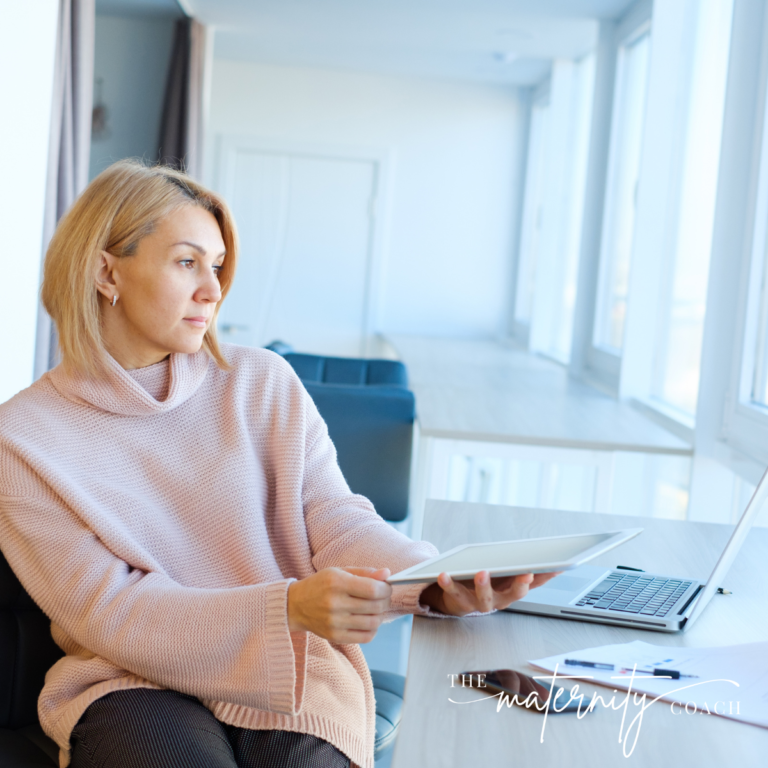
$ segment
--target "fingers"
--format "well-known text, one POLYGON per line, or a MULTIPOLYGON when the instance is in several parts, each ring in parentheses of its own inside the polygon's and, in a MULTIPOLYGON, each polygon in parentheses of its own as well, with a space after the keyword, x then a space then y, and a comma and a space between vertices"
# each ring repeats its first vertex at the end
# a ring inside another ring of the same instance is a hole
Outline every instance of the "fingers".
POLYGON ((437 584, 445 591, 443 600, 447 611, 453 615, 462 616, 475 611, 485 612, 506 607, 513 602, 520 599, 526 595, 534 578, 532 574, 526 574, 498 579, 494 585, 487 571, 482 571, 476 575, 473 581, 455 582, 446 572, 439 575, 437 584))
POLYGON ((344 621, 341 629, 350 630, 377 631, 382 622, 382 615, 360 615, 350 614, 344 621))
POLYGON ((445 571, 439 575, 437 583, 443 590, 443 603, 447 612, 452 615, 461 616, 474 611, 484 609, 479 607, 476 592, 478 588, 477 579, 480 578, 480 587, 485 594, 486 589, 490 590, 490 578, 485 585, 485 580, 488 576, 488 572, 484 571, 476 575, 475 581, 463 583, 452 579, 445 571), (466 587, 467 583, 472 585, 472 588, 466 587))
POLYGON ((371 642, 376 635, 376 631, 349 630, 345 630, 339 632, 332 637, 325 638, 337 644, 365 644, 371 642))
POLYGON ((475 575, 474 582, 475 599, 476 611, 488 612, 494 609, 494 591, 491 582, 490 576, 487 571, 483 571, 475 575))
POLYGON ((491 579, 487 571, 481 571, 471 580, 454 581, 447 573, 440 573, 437 583, 443 590, 443 601, 447 611, 453 615, 462 616, 475 611, 488 612, 494 609, 503 609, 512 603, 525 597, 529 590, 544 584, 560 573, 526 574, 491 579))
POLYGON ((462 584, 453 580, 447 573, 443 572, 438 577, 437 582, 444 592, 444 598, 451 598, 458 603, 460 603, 465 599, 464 595, 467 590, 462 584))
POLYGON ((391 597, 392 587, 383 580, 390 575, 389 569, 380 569, 354 568, 350 567, 342 569, 326 569, 330 572, 335 572, 341 580, 337 586, 349 595, 366 600, 377 600, 391 597))
POLYGON ((348 566, 341 569, 340 570, 359 576, 385 581, 390 577, 391 573, 390 568, 381 568, 377 569, 370 567, 360 567, 348 566))
POLYGON ((378 600, 366 600, 358 598, 346 596, 342 596, 338 601, 338 608, 351 614, 360 615, 376 615, 383 614, 390 610, 390 598, 385 598, 378 600))
POLYGON ((532 574, 523 574, 515 577, 513 581, 506 589, 502 590, 496 591, 494 595, 494 608, 501 609, 505 608, 513 602, 521 599, 526 596, 535 578, 532 574))
POLYGON ((491 582, 492 587, 496 591, 504 591, 510 587, 514 582, 515 576, 508 576, 506 577, 492 577, 491 582))
POLYGON ((346 644, 351 643, 368 643, 374 638, 383 620, 382 614, 355 614, 337 610, 326 615, 322 624, 318 624, 315 628, 315 633, 334 643, 346 644))
MULTIPOLYGON (((353 575, 345 569, 338 569, 333 568, 322 571, 317 575, 322 574, 324 582, 321 586, 321 592, 318 598, 325 610, 335 613, 370 614, 380 614, 389 610, 392 590, 391 586, 382 581, 376 580, 366 576, 353 575)), ((375 572, 374 569, 355 569, 360 571, 375 572)), ((380 569, 387 574, 389 569, 380 569)))
POLYGON ((563 572, 555 572, 553 573, 543 573, 535 575, 533 581, 530 586, 530 588, 534 588, 546 583, 557 576, 563 572))
POLYGON ((328 568, 288 585, 288 623, 290 631, 308 631, 336 643, 370 643, 390 606, 391 586, 382 580, 389 576, 389 569, 357 568, 352 569, 328 568))
POLYGON ((474 583, 475 587, 475 594, 477 599, 476 606, 473 610, 488 611, 505 607, 510 603, 523 597, 527 594, 534 577, 530 574, 524 574, 496 580, 488 579, 488 572, 482 572, 476 575, 474 583))

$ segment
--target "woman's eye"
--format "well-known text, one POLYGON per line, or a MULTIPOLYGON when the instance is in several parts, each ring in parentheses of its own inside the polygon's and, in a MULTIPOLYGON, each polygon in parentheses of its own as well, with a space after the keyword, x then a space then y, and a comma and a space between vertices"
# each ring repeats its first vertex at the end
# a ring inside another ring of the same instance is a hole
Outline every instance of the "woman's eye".
POLYGON ((190 259, 185 259, 187 260, 183 260, 179 263, 186 267, 190 267, 190 266, 194 265, 194 260, 190 259))

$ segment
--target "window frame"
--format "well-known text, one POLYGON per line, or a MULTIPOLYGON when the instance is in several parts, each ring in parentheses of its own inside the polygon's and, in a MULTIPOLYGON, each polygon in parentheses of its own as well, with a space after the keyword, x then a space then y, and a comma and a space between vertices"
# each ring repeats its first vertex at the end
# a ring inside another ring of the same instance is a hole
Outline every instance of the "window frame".
MULTIPOLYGON (((543 199, 540 193, 544 180, 543 175, 546 167, 538 156, 539 162, 533 163, 534 142, 540 143, 543 137, 545 147, 549 128, 550 90, 549 77, 534 90, 531 100, 529 116, 528 142, 525 148, 526 160, 520 225, 518 258, 515 266, 516 274, 512 313, 513 335, 527 346, 530 332, 532 308, 528 318, 521 318, 518 313, 524 279, 523 270, 530 266, 530 255, 527 248, 531 233, 530 209, 532 202, 529 196, 532 191, 538 202, 535 217, 540 219, 542 214, 543 199), (534 134, 534 117, 537 111, 546 111, 544 136, 534 134), (538 177, 534 180, 531 175, 534 170, 538 177)), ((540 230, 540 220, 534 227, 540 230)), ((542 147, 538 146, 539 153, 542 147)))
MULTIPOLYGON (((589 165, 589 150, 592 139, 591 125, 595 72, 594 56, 592 51, 572 60, 555 60, 550 74, 532 92, 531 101, 538 104, 547 99, 551 125, 558 127, 556 136, 549 132, 547 161, 544 165, 543 235, 538 253, 533 305, 530 320, 525 323, 518 318, 518 301, 523 267, 528 263, 524 258, 522 245, 517 248, 514 269, 514 288, 510 293, 508 331, 512 341, 563 364, 568 364, 573 348, 573 339, 578 307, 574 307, 567 330, 565 349, 554 349, 558 324, 553 307, 559 306, 559 289, 566 285, 556 286, 541 278, 541 274, 557 272, 553 268, 554 256, 565 250, 576 259, 568 263, 575 266, 572 276, 576 305, 579 300, 579 287, 581 280, 581 245, 584 216, 583 211, 588 199, 586 179, 589 165), (576 157, 563 140, 564 126, 571 127, 585 144, 585 155, 576 157), (570 88, 585 88, 586 101, 571 98, 570 88), (546 224, 547 219, 565 221, 564 226, 556 231, 548 230, 546 224), (562 202, 566 196, 573 197, 580 214, 576 214, 562 202)), ((529 157, 531 139, 529 130, 528 146, 524 150, 529 157)), ((518 243, 522 242, 524 224, 518 236, 518 243)), ((527 166, 526 175, 531 172, 527 166)))
POLYGON ((622 356, 593 344, 599 286, 605 212, 610 175, 611 145, 615 141, 614 132, 617 63, 620 48, 627 43, 637 39, 647 32, 652 34, 653 3, 648 0, 638 0, 619 21, 601 25, 598 53, 593 130, 594 138, 590 151, 591 190, 585 213, 592 220, 585 224, 585 238, 582 244, 579 284, 570 369, 572 374, 613 395, 619 395, 621 374, 622 356))
MULTIPOLYGON (((694 35, 686 40, 689 55, 686 105, 679 138, 681 161, 674 178, 674 200, 670 208, 674 213, 674 223, 667 243, 669 250, 664 256, 664 264, 658 294, 659 298, 654 342, 654 354, 647 398, 647 403, 658 412, 691 430, 695 429, 696 409, 692 412, 666 398, 664 390, 667 383, 670 336, 672 329, 676 285, 681 251, 681 238, 687 233, 685 213, 690 202, 686 195, 691 191, 689 186, 690 156, 686 153, 691 141, 692 127, 702 116, 696 111, 703 105, 696 101, 697 88, 705 81, 694 81, 702 52, 700 35, 722 29, 721 25, 712 19, 708 21, 697 15, 694 35)), ((723 130, 727 95, 735 4, 735 0, 730 6, 729 37, 727 45, 723 89, 723 103, 719 111, 720 133, 716 151, 718 163, 714 178, 714 198, 710 200, 712 220, 709 234, 707 262, 707 289, 704 294, 704 317, 702 323, 701 351, 703 352, 703 336, 709 292, 709 265, 714 247, 714 224, 717 214, 720 160, 723 148, 723 130)), ((711 49, 706 48, 706 55, 712 62, 711 49)), ((712 92, 711 82, 707 80, 706 91, 712 92)), ((699 363, 699 380, 701 376, 701 357, 699 363)))
MULTIPOLYGON (((754 128, 755 143, 752 149, 753 173, 750 183, 750 206, 748 222, 748 236, 741 253, 739 298, 729 386, 725 399, 721 437, 728 445, 762 463, 768 463, 768 407, 752 400, 757 353, 758 325, 768 302, 765 281, 768 276, 768 219, 768 104, 768 72, 764 61, 759 86, 760 100, 754 128)), ((763 50, 768 49, 768 25, 763 33, 763 50)))
POLYGON ((755 351, 754 324, 751 329, 748 321, 760 283, 754 279, 753 264, 761 238, 756 237, 760 209, 768 193, 768 184, 760 185, 760 178, 767 179, 768 151, 768 7, 736 0, 734 7, 725 109, 702 354, 701 376, 695 434, 696 462, 707 469, 694 472, 692 486, 695 519, 712 519, 718 502, 711 483, 712 473, 722 470, 756 485, 768 462, 768 414, 743 402, 742 396, 752 381, 743 372, 750 369, 750 357, 755 351))

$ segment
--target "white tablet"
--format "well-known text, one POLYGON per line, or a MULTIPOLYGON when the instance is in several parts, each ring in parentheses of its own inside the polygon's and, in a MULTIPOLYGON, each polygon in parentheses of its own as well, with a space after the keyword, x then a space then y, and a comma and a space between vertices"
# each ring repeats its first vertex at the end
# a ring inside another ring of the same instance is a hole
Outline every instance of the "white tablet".
POLYGON ((595 557, 637 536, 643 529, 637 528, 612 532, 571 535, 465 545, 457 547, 391 576, 387 581, 392 584, 430 583, 436 581, 440 573, 447 572, 454 580, 471 579, 480 571, 487 570, 491 577, 497 577, 530 573, 542 573, 568 570, 581 565, 595 557))

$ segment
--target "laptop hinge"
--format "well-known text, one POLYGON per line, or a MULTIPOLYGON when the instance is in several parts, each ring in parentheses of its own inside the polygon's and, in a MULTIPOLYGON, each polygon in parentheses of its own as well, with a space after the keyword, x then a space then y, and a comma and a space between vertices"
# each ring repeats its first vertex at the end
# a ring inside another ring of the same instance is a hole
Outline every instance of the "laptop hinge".
MULTIPOLYGON (((698 595, 703 588, 703 585, 700 584, 694 591, 694 592, 686 602, 680 610, 677 615, 679 616, 683 614, 688 608, 692 602, 698 595)), ((684 620, 687 621, 687 618, 684 620)))

